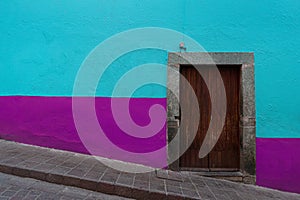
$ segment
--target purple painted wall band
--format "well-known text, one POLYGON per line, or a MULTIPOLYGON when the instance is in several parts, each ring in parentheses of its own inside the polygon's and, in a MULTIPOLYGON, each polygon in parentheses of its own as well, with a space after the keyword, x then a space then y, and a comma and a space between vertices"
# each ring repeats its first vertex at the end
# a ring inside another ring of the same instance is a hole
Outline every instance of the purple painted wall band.
MULTIPOLYGON (((89 153, 82 143, 77 133, 73 119, 72 112, 72 98, 68 97, 15 97, 0 97, 0 137, 6 139, 24 143, 65 150, 88 154, 89 153)), ((300 139, 262 138, 257 138, 257 184, 263 186, 287 191, 300 193, 300 171, 298 167, 300 166, 300 139)), ((147 138, 138 139, 126 134, 117 126, 113 119, 110 106, 111 102, 111 98, 98 97, 95 99, 98 119, 101 126, 111 140, 119 146, 130 151, 145 152, 153 151, 156 148, 164 147, 166 143, 166 125, 154 136, 147 138)), ((150 123, 149 108, 155 104, 158 104, 166 107, 166 99, 162 98, 135 98, 130 100, 130 114, 135 122, 141 126, 144 126, 150 123)), ((119 155, 109 151, 101 156, 158 167, 165 166, 167 161, 167 157, 166 153, 162 155, 149 154, 149 157, 134 157, 119 155)), ((121 105, 129 99, 121 98, 115 98, 115 103, 121 105)), ((89 97, 77 97, 82 99, 83 104, 91 100, 89 97)), ((95 145, 94 148, 102 148, 95 145)))
MULTIPOLYGON (((45 97, 12 96, 8 97, 0 97, 0 138, 28 144, 36 145, 87 154, 90 154, 81 141, 74 123, 72 112, 72 97, 45 97)), ((149 112, 150 107, 157 104, 166 108, 166 98, 117 98, 95 97, 95 108, 99 123, 108 138, 119 147, 127 151, 139 153, 155 151, 157 149, 165 149, 164 153, 156 154, 149 154, 141 156, 120 155, 112 151, 106 150, 98 151, 100 156, 157 167, 162 167, 167 165, 166 135, 166 122, 155 135, 145 138, 138 138, 127 134, 121 129, 118 126, 114 120, 111 105, 112 99, 115 105, 120 105, 120 111, 124 111, 123 105, 129 100, 129 113, 135 123, 141 126, 145 126, 151 123, 149 112)), ((82 110, 85 109, 84 105, 93 99, 92 97, 76 97, 83 105, 82 110)), ((94 142, 92 147, 96 149, 103 149, 94 142)), ((85 134, 89 137, 93 137, 93 135, 85 134)), ((87 120, 87 126, 89 126, 89 121, 87 120)), ((161 119, 161 115, 156 117, 161 119)), ((126 128, 130 131, 130 126, 126 128)), ((146 136, 150 133, 144 133, 146 136)), ((134 133, 137 135, 142 133, 134 133)))
POLYGON ((300 172, 299 168, 300 164, 300 138, 289 138, 291 139, 283 138, 256 138, 257 153, 257 157, 256 161, 257 169, 256 173, 257 177, 257 183, 258 185, 291 192, 295 192, 300 193, 300 172))

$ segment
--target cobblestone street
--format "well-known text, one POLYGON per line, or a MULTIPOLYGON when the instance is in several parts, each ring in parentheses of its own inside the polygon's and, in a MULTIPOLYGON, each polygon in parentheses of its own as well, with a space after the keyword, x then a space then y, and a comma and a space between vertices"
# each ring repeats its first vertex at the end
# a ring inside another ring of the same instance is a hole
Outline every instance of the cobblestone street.
POLYGON ((0 173, 0 200, 22 200, 20 199, 29 200, 37 200, 35 199, 42 200, 52 199, 59 200, 57 199, 64 200, 74 199, 97 200, 95 199, 104 200, 115 200, 119 199, 123 200, 128 199, 122 197, 109 195, 73 187, 66 186, 54 184, 49 183, 33 179, 28 178, 24 178, 0 173))

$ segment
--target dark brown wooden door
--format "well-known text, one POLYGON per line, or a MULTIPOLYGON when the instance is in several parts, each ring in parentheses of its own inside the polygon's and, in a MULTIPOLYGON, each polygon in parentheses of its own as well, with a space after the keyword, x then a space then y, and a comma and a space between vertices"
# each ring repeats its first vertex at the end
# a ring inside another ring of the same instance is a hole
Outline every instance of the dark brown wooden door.
MULTIPOLYGON (((180 157, 180 165, 181 169, 193 170, 226 171, 233 171, 239 169, 240 156, 239 139, 239 96, 240 74, 240 66, 218 66, 225 87, 227 103, 227 110, 225 122, 221 136, 211 152, 205 158, 199 159, 199 151, 204 139, 209 126, 211 115, 211 101, 208 89, 203 79, 196 69, 192 66, 181 66, 180 69, 181 74, 186 78, 193 88, 198 99, 200 114, 200 120, 198 130, 195 138, 188 150, 180 157)), ((184 122, 193 120, 193 107, 198 105, 190 105, 189 97, 189 93, 185 91, 184 84, 180 84, 180 105, 188 107, 191 112, 188 117, 180 119, 184 122)), ((211 66, 197 66, 201 68, 203 75, 207 76, 209 81, 213 84, 216 79, 212 77, 211 66)), ((188 126, 182 127, 180 128, 181 134, 180 140, 184 143, 189 136, 191 130, 188 126)), ((181 77, 181 83, 183 82, 181 77)))

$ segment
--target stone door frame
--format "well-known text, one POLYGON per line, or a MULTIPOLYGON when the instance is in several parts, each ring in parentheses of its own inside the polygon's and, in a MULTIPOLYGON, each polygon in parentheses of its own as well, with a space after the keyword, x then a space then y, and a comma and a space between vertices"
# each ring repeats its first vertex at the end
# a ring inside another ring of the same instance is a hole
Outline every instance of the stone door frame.
POLYGON ((168 89, 167 97, 168 103, 167 109, 168 117, 168 129, 167 133, 168 141, 179 145, 168 145, 168 159, 173 161, 175 156, 177 159, 171 164, 169 164, 169 169, 176 170, 180 170, 179 163, 179 146, 180 142, 178 138, 174 138, 176 134, 180 134, 179 124, 179 103, 177 97, 179 97, 179 86, 180 82, 179 71, 181 65, 233 65, 241 68, 240 83, 240 159, 240 172, 246 175, 255 175, 256 167, 256 121, 255 98, 254 67, 254 53, 212 52, 187 52, 181 53, 168 53, 168 64, 167 87, 172 88, 172 92, 168 89), (175 70, 179 73, 170 73, 170 70, 175 70))

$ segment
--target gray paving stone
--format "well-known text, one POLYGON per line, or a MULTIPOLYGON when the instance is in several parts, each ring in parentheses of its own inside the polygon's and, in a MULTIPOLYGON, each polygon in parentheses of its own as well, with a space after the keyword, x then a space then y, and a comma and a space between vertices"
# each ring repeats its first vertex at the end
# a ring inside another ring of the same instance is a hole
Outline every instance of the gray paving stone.
POLYGON ((156 176, 163 179, 167 179, 168 178, 168 174, 166 170, 157 170, 156 172, 156 176))
POLYGON ((184 196, 186 196, 196 199, 200 199, 200 197, 196 190, 190 190, 182 189, 182 194, 183 192, 184 196))
POLYGON ((24 161, 26 160, 24 159, 23 159, 12 157, 12 158, 5 160, 5 164, 12 166, 15 166, 24 161))
POLYGON ((165 181, 163 180, 159 181, 150 181, 150 191, 165 193, 166 193, 166 188, 165 181))
POLYGON ((53 170, 56 166, 57 165, 50 164, 42 163, 38 165, 33 168, 34 170, 38 170, 43 171, 47 173, 53 170))
POLYGON ((13 197, 17 192, 18 191, 11 190, 8 190, 4 191, 1 195, 1 196, 6 197, 13 197))
POLYGON ((147 181, 147 183, 150 179, 150 173, 139 173, 135 174, 135 180, 143 181, 147 181))
POLYGON ((79 163, 78 162, 70 161, 66 161, 62 163, 59 165, 66 167, 72 168, 76 167, 79 163))
POLYGON ((18 191, 11 199, 15 199, 16 200, 24 198, 29 192, 29 190, 24 190, 22 189, 18 191))
POLYGON ((61 194, 64 196, 72 197, 77 198, 83 199, 87 197, 90 193, 90 191, 78 188, 69 187, 65 187, 62 192, 61 194))
POLYGON ((133 184, 133 177, 119 177, 116 183, 120 185, 123 185, 131 187, 133 184))
POLYGON ((44 192, 40 194, 35 200, 56 200, 60 198, 60 195, 58 194, 48 192, 44 192))
POLYGON ((32 200, 36 199, 41 200, 48 200, 67 199, 65 200, 76 199, 88 199, 115 200, 119 199, 124 200, 129 199, 127 198, 109 195, 97 192, 91 192, 93 191, 78 188, 61 185, 53 184, 49 183, 28 178, 24 178, 0 173, 0 200, 22 200, 20 199, 28 200, 32 200), (18 181, 19 183, 15 185, 15 181, 18 181))
POLYGON ((50 173, 53 173, 62 175, 67 173, 68 172, 72 170, 72 168, 70 168, 62 166, 57 166, 51 170, 50 173))
POLYGON ((149 191, 150 189, 150 185, 148 181, 136 180, 134 180, 134 182, 133 187, 135 188, 142 189, 146 191, 149 191))
POLYGON ((230 200, 232 199, 225 194, 221 195, 215 194, 217 195, 215 195, 217 200, 230 200))
POLYGON ((69 159, 70 156, 64 156, 60 157, 56 156, 58 157, 54 157, 45 161, 45 163, 49 164, 58 165, 64 162, 68 159, 69 159))
POLYGON ((166 190, 167 188, 167 194, 177 194, 181 196, 183 194, 182 191, 181 187, 178 187, 167 185, 166 190))
POLYGON ((105 172, 103 176, 102 176, 100 180, 101 182, 105 182, 113 184, 116 182, 120 174, 120 173, 118 174, 109 172, 105 172))
POLYGON ((88 169, 85 169, 75 168, 73 169, 68 172, 67 171, 67 175, 70 175, 82 178, 82 177, 86 176, 85 175, 88 171, 88 169))
POLYGON ((216 198, 214 194, 210 191, 208 187, 197 187, 197 191, 201 198, 202 199, 207 199, 216 200, 216 198))
POLYGON ((28 161, 36 162, 39 163, 43 163, 52 158, 53 157, 48 157, 45 155, 37 155, 39 156, 35 156, 27 160, 28 161))
POLYGON ((98 183, 98 181, 102 176, 104 174, 105 170, 103 171, 98 171, 97 169, 93 168, 85 175, 84 176, 83 178, 90 180, 97 181, 98 183))
MULTIPOLYGON (((167 187, 170 186, 177 187, 181 187, 183 185, 182 182, 174 181, 170 180, 166 180, 166 183, 167 187)), ((186 183, 189 184, 191 183, 186 183)))
POLYGON ((168 178, 169 180, 173 180, 182 182, 184 180, 182 174, 181 173, 168 170, 168 178))
POLYGON ((40 163, 32 161, 25 161, 20 163, 16 166, 18 167, 30 169, 32 169, 40 164, 40 163))
POLYGON ((88 200, 128 200, 128 198, 121 197, 112 195, 108 195, 102 194, 104 195, 99 196, 99 193, 93 192, 91 192, 89 196, 85 199, 88 200))

